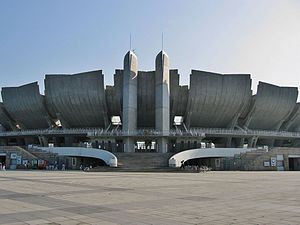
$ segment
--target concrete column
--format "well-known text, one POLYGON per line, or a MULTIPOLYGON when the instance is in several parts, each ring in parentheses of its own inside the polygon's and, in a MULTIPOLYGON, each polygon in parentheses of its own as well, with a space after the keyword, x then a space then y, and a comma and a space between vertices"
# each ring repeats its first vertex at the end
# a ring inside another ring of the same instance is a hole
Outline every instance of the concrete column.
POLYGON ((232 137, 229 137, 225 139, 226 143, 226 148, 231 148, 232 146, 232 137))
MULTIPOLYGON (((137 79, 136 77, 138 72, 137 70, 138 66, 137 57, 133 52, 129 51, 125 56, 124 61, 123 84, 123 108, 122 123, 122 127, 123 133, 130 135, 130 134, 135 132, 137 127, 137 79)), ((124 152, 134 152, 134 139, 131 137, 126 137, 124 140, 125 145, 124 152)))
MULTIPOLYGON (((169 59, 167 55, 163 50, 156 56, 155 67, 156 67, 155 74, 155 129, 161 132, 165 136, 169 136, 170 122, 170 95, 169 72, 169 59)), ((166 137, 161 137, 158 141, 159 148, 158 151, 165 154, 168 150, 167 144, 169 139, 166 137)))
POLYGON ((258 137, 254 136, 255 137, 248 138, 248 147, 255 148, 258 140, 258 137))

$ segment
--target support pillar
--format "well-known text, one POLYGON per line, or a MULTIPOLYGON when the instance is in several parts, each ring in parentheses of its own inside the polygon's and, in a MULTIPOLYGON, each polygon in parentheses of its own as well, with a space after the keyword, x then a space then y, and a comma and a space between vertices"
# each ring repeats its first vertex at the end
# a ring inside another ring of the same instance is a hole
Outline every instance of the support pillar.
POLYGON ((137 69, 138 68, 136 55, 130 50, 125 56, 124 61, 123 84, 123 105, 122 126, 122 130, 125 135, 129 135, 124 139, 124 152, 134 152, 134 138, 132 137, 135 133, 137 128, 137 79, 136 77, 138 72, 137 69))
POLYGON ((248 139, 248 147, 255 148, 258 140, 258 137, 255 136, 248 139))
POLYGON ((158 147, 157 151, 161 153, 167 153, 168 151, 168 138, 162 137, 163 138, 159 138, 157 141, 157 149, 158 147))
POLYGON ((162 137, 158 139, 158 152, 163 153, 168 152, 168 138, 170 127, 170 96, 169 73, 169 59, 167 54, 163 50, 156 56, 155 67, 156 67, 155 74, 155 129, 162 133, 162 137))
MULTIPOLYGON (((39 142, 39 144, 43 147, 48 147, 48 138, 43 136, 38 136, 39 142)), ((25 138, 25 142, 26 144, 26 140, 25 138)))

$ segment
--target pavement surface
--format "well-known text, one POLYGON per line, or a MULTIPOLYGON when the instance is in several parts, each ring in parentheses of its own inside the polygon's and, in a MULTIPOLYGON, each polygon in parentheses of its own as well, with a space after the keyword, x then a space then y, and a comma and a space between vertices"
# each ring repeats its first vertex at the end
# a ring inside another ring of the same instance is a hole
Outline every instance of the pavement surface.
POLYGON ((199 224, 300 224, 300 172, 218 172, 196 173, 138 173, 110 172, 94 173, 63 171, 50 172, 42 171, 0 171, 0 224, 19 225, 23 224, 74 225, 94 224, 105 225, 122 224, 120 225, 132 224, 141 225, 148 224, 170 225, 199 224))

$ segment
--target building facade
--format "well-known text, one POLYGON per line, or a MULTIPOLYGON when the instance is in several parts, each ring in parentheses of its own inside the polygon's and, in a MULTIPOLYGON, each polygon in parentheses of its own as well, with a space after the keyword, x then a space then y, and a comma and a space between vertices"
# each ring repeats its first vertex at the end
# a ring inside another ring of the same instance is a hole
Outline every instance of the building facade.
POLYGON ((178 70, 169 68, 169 57, 163 50, 155 58, 155 71, 140 71, 138 65, 138 59, 134 52, 130 51, 124 56, 124 68, 115 70, 114 79, 114 85, 104 85, 104 76, 101 70, 74 74, 46 74, 45 79, 45 90, 44 95, 40 94, 38 82, 36 82, 17 87, 3 87, 1 92, 3 101, 0 105, 0 118, 1 130, 0 135, 1 145, 17 145, 22 146, 37 145, 46 147, 50 144, 58 147, 81 146, 90 144, 94 147, 114 152, 155 152, 166 153, 198 148, 205 146, 228 147, 284 146, 288 147, 299 146, 300 132, 300 108, 297 102, 298 92, 297 87, 281 87, 262 82, 258 84, 257 94, 252 95, 250 74, 221 74, 196 70, 191 71, 189 86, 179 84, 179 75, 178 70))

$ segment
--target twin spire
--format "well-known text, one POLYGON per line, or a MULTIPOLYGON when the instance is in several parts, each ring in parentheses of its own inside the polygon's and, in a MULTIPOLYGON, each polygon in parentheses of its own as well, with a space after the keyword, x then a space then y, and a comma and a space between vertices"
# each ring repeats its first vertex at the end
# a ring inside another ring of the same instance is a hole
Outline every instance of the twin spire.
MULTIPOLYGON (((126 54, 124 58, 124 65, 126 60, 132 60, 133 57, 135 62, 136 61, 137 64, 137 57, 134 50, 132 50, 132 37, 130 33, 129 46, 129 50, 126 54)), ((168 56, 164 50, 164 36, 162 32, 161 40, 162 50, 160 51, 156 57, 156 62, 159 61, 165 61, 166 58, 168 62, 169 61, 169 57, 168 56)))
MULTIPOLYGON (((135 140, 133 136, 137 131, 138 104, 137 100, 138 92, 138 79, 134 79, 138 76, 138 62, 136 54, 130 49, 126 54, 124 58, 123 77, 123 83, 122 114, 122 130, 124 134, 129 135, 124 140, 125 145, 124 150, 126 152, 133 152, 135 147, 134 146, 135 140)), ((153 77, 155 84, 152 90, 149 90, 155 98, 155 104, 151 107, 155 107, 155 130, 162 133, 163 136, 157 139, 157 147, 159 152, 167 152, 167 146, 168 140, 164 136, 169 135, 170 123, 170 102, 169 95, 170 91, 169 78, 169 57, 162 49, 155 58, 155 76, 153 77)), ((130 47, 131 49, 131 42, 130 47)))

